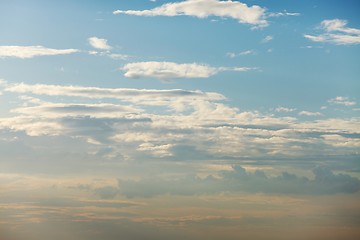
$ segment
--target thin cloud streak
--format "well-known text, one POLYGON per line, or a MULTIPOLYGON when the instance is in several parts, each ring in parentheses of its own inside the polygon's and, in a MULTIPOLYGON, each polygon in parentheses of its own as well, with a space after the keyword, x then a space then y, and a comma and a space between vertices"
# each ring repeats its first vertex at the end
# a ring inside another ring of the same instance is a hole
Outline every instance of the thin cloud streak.
POLYGON ((42 56, 46 56, 63 55, 75 53, 80 52, 80 50, 74 49, 56 49, 48 48, 41 46, 0 46, 0 58, 8 58, 8 57, 25 59, 30 58, 42 56))

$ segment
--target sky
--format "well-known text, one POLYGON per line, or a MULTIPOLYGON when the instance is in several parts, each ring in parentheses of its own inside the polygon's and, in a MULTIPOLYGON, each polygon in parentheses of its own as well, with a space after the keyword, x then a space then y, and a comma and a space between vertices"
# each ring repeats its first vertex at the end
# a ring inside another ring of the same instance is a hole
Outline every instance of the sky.
POLYGON ((34 0, 0 0, 0 240, 36 240, 40 239, 63 240, 102 240, 233 239, 317 239, 360 239, 360 103, 360 2, 349 0, 277 1, 273 0, 114 0, 100 1, 68 0, 56 1, 34 0))

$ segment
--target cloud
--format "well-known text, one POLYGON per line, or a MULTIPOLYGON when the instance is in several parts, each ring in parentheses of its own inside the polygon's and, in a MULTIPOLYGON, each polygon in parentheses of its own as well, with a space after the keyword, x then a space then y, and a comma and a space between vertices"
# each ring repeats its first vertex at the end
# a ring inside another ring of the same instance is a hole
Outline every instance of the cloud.
POLYGON ((89 40, 88 41, 90 45, 94 48, 102 50, 110 50, 111 48, 112 47, 107 44, 107 40, 105 39, 95 37, 91 37, 87 39, 89 40))
POLYGON ((99 99, 104 98, 108 98, 121 99, 129 101, 140 101, 144 100, 149 101, 149 99, 165 100, 173 98, 180 99, 205 99, 220 100, 226 98, 222 95, 217 93, 196 91, 177 89, 164 90, 146 89, 118 88, 102 88, 94 87, 72 86, 51 85, 41 84, 30 85, 23 83, 11 84, 6 86, 4 90, 9 92, 24 93, 31 93, 39 95, 60 96, 79 97, 99 99))
POLYGON ((159 7, 148 10, 117 10, 112 13, 117 14, 122 14, 142 16, 191 16, 199 18, 205 18, 211 16, 230 18, 232 18, 242 23, 250 24, 259 27, 263 27, 268 25, 268 23, 265 19, 265 9, 261 7, 256 5, 249 7, 245 4, 237 1, 201 0, 186 0, 186 1, 167 3, 159 7))
POLYGON ((302 14, 298 13, 293 13, 285 11, 282 12, 273 13, 269 13, 268 16, 271 17, 275 17, 290 16, 299 16, 302 14))
POLYGON ((273 36, 269 35, 265 37, 262 41, 264 43, 266 43, 271 41, 275 38, 273 36))
POLYGON ((360 191, 360 179, 344 174, 334 174, 329 168, 321 166, 316 167, 312 171, 314 178, 312 179, 287 172, 283 172, 276 176, 267 176, 264 171, 258 170, 251 172, 240 166, 234 166, 231 171, 220 171, 217 178, 210 175, 205 178, 200 178, 193 175, 171 179, 166 179, 159 177, 155 177, 145 178, 139 181, 125 180, 119 180, 119 192, 128 197, 150 197, 167 194, 182 195, 209 194, 223 192, 241 192, 260 193, 283 194, 320 194, 318 195, 329 194, 346 193, 348 194, 360 191))
POLYGON ((360 29, 346 27, 347 24, 347 20, 334 19, 332 20, 325 20, 321 22, 320 27, 321 29, 325 31, 325 33, 318 35, 311 35, 305 34, 304 37, 312 41, 317 42, 326 42, 335 44, 339 45, 343 45, 360 44, 360 29))
POLYGON ((314 112, 306 111, 302 111, 298 113, 299 115, 308 116, 320 116, 323 115, 319 112, 314 112))
POLYGON ((354 101, 350 101, 350 99, 348 97, 338 96, 332 99, 328 100, 329 103, 341 105, 348 106, 352 106, 356 105, 356 102, 354 101))
POLYGON ((295 108, 280 107, 278 107, 274 110, 277 112, 292 112, 296 110, 295 108))
POLYGON ((42 46, 0 46, 0 58, 4 58, 9 57, 19 58, 23 59, 36 57, 41 56, 45 56, 60 55, 69 54, 73 53, 80 52, 80 50, 74 49, 56 49, 46 48, 42 46))
POLYGON ((240 56, 250 55, 254 55, 256 52, 253 50, 248 50, 238 53, 228 52, 226 55, 230 58, 234 58, 240 56))
POLYGON ((40 117, 54 118, 67 117, 74 117, 95 116, 99 118, 114 118, 123 117, 132 113, 137 113, 142 112, 142 110, 128 106, 124 106, 120 105, 104 103, 98 104, 83 104, 45 103, 40 103, 38 106, 24 107, 14 109, 10 112, 19 114, 30 115, 36 115, 40 117))
MULTIPOLYGON (((122 158, 142 160, 163 158, 181 161, 186 153, 188 159, 249 158, 279 158, 294 159, 315 156, 323 157, 342 156, 357 156, 357 142, 359 119, 330 119, 316 120, 317 114, 311 113, 316 118, 311 121, 300 122, 294 117, 281 117, 255 111, 242 111, 227 104, 225 97, 219 93, 174 89, 164 90, 144 89, 108 88, 35 84, 11 84, 3 83, 4 92, 18 93, 19 107, 14 107, 9 111, 10 117, 0 118, 0 130, 22 133, 31 136, 60 136, 80 139, 98 149, 92 151, 94 155, 106 158, 122 158), (324 138, 325 135, 337 135, 346 138, 347 145, 338 144, 334 139, 324 138)), ((279 107, 278 111, 288 112, 293 109, 279 107)))
POLYGON ((149 62, 142 62, 128 63, 121 69, 125 72, 124 76, 130 78, 149 77, 156 78, 162 80, 167 80, 177 78, 207 78, 216 74, 223 71, 249 71, 255 68, 239 67, 232 67, 234 68, 226 67, 211 67, 207 65, 194 63, 190 64, 180 64, 173 62, 158 62, 153 61, 149 62))

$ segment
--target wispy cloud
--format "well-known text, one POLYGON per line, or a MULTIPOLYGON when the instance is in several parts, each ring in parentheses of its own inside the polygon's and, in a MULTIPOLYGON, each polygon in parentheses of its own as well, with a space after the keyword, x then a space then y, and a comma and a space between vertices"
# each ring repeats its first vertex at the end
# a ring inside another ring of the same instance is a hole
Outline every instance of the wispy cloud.
POLYGON ((246 50, 238 53, 230 52, 229 52, 225 55, 228 56, 230 58, 234 58, 240 56, 250 55, 254 55, 256 52, 253 50, 246 50))
POLYGON ((324 42, 333 43, 339 45, 343 45, 360 44, 360 29, 346 27, 348 21, 339 19, 334 19, 332 20, 325 20, 321 22, 320 27, 321 29, 325 31, 325 33, 318 35, 311 35, 305 34, 304 37, 315 42, 324 42))
POLYGON ((266 43, 271 41, 275 38, 273 36, 269 35, 265 37, 262 41, 262 43, 266 43))
POLYGON ((80 50, 74 49, 54 49, 48 48, 41 46, 0 46, 0 58, 10 57, 19 58, 23 59, 36 57, 41 56, 45 56, 60 55, 69 54, 73 53, 80 52, 80 50))
POLYGON ((259 6, 255 5, 250 7, 243 3, 237 1, 201 0, 186 0, 186 1, 167 3, 158 7, 148 10, 117 10, 112 13, 117 14, 124 14, 142 16, 192 16, 200 18, 205 18, 210 16, 225 17, 232 18, 237 20, 241 23, 251 24, 256 26, 261 27, 267 26, 268 23, 265 19, 265 9, 259 6))
POLYGON ((338 96, 332 99, 328 100, 329 103, 341 105, 348 106, 352 106, 356 105, 356 102, 355 101, 351 101, 348 97, 340 96, 338 96))
POLYGON ((248 71, 256 68, 240 67, 212 67, 204 64, 190 63, 192 64, 186 63, 181 64, 173 62, 159 62, 152 61, 148 62, 142 62, 128 63, 121 69, 125 72, 124 76, 130 78, 149 77, 156 78, 162 80, 168 80, 178 78, 207 78, 216 74, 223 71, 248 71))
POLYGON ((296 108, 292 108, 282 107, 278 107, 274 109, 276 110, 274 111, 279 112, 292 112, 296 110, 296 108))
POLYGON ((302 15, 300 13, 292 12, 282 11, 284 12, 269 13, 268 16, 271 17, 275 17, 290 16, 298 16, 302 15))
POLYGON ((89 40, 88 41, 90 45, 94 48, 101 50, 110 50, 111 48, 110 44, 109 46, 106 39, 95 37, 91 37, 87 39, 89 40))
POLYGON ((127 100, 131 100, 133 101, 150 98, 155 99, 159 98, 163 99, 178 98, 189 98, 210 99, 217 100, 224 99, 223 95, 216 93, 207 93, 199 91, 194 91, 178 89, 163 90, 147 89, 116 88, 102 88, 94 87, 72 86, 50 85, 43 84, 39 84, 31 85, 23 83, 17 84, 11 84, 6 86, 5 91, 11 92, 22 93, 31 93, 40 95, 59 96, 65 96, 80 97, 100 99, 101 98, 111 98, 127 100))

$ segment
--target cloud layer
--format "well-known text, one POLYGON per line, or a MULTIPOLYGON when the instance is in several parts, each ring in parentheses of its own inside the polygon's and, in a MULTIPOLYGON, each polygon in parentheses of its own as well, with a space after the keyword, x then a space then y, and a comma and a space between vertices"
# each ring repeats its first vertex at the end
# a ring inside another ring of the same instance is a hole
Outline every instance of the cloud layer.
POLYGON ((188 153, 188 159, 247 158, 257 158, 270 157, 293 159, 317 156, 330 157, 335 154, 341 156, 357 156, 357 148, 359 144, 358 134, 360 134, 359 118, 341 119, 326 119, 318 113, 302 111, 301 115, 311 116, 312 121, 300 121, 296 118, 282 115, 292 112, 288 109, 279 109, 281 116, 251 111, 241 111, 224 103, 225 97, 219 93, 184 90, 180 89, 160 90, 148 89, 103 88, 74 86, 15 84, 4 84, 3 92, 20 94, 19 98, 21 105, 11 110, 12 117, 0 118, 0 129, 23 132, 31 136, 62 136, 80 138, 100 147, 95 152, 102 152, 102 145, 111 151, 110 155, 107 149, 103 157, 125 155, 128 159, 163 158, 181 159, 188 153), (49 102, 49 97, 53 98, 53 102, 49 102), (59 102, 59 96, 65 99, 59 102), (101 103, 95 102, 101 99, 101 103))
POLYGON ((129 197, 148 197, 167 194, 182 195, 187 195, 206 194, 222 192, 243 192, 281 194, 326 194, 349 193, 354 193, 360 191, 360 179, 343 174, 335 174, 329 169, 325 167, 317 167, 313 169, 314 180, 286 172, 282 172, 279 176, 269 177, 262 171, 258 170, 254 172, 250 172, 240 166, 236 166, 230 171, 222 171, 218 178, 210 176, 203 179, 195 176, 186 176, 186 178, 172 179, 165 180, 158 177, 151 178, 140 181, 123 181, 119 180, 119 192, 129 197))

